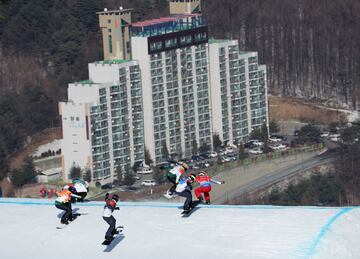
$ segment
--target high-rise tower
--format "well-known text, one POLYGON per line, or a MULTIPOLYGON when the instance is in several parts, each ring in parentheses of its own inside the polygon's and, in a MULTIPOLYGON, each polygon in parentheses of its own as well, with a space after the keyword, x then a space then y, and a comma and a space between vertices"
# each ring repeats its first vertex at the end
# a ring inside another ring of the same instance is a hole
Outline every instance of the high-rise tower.
POLYGON ((104 60, 110 60, 114 59, 129 60, 131 59, 130 37, 130 33, 131 15, 132 9, 124 9, 123 10, 121 6, 119 10, 115 10, 109 11, 105 9, 101 12, 97 12, 99 18, 99 22, 101 30, 102 30, 103 42, 104 60))
POLYGON ((170 0, 169 7, 170 5, 170 14, 174 15, 177 14, 189 14, 200 13, 201 11, 201 0, 170 0))

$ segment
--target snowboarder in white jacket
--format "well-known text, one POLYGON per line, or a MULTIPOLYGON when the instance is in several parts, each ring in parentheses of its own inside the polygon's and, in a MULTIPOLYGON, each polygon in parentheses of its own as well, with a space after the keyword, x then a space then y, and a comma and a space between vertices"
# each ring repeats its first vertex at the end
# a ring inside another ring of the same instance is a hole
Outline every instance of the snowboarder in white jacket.
POLYGON ((182 197, 186 198, 186 199, 183 206, 184 211, 189 212, 192 208, 193 204, 192 199, 192 194, 191 189, 192 191, 192 185, 194 182, 196 178, 197 177, 193 174, 190 174, 189 176, 182 178, 181 178, 176 187, 175 192, 178 195, 182 197))
POLYGON ((119 233, 116 229, 116 220, 112 215, 113 211, 115 210, 119 210, 119 207, 116 206, 119 199, 119 195, 115 194, 110 197, 109 193, 108 192, 105 196, 105 200, 106 204, 105 203, 103 214, 103 218, 109 225, 109 227, 105 235, 105 240, 112 240, 112 239, 114 235, 119 233))

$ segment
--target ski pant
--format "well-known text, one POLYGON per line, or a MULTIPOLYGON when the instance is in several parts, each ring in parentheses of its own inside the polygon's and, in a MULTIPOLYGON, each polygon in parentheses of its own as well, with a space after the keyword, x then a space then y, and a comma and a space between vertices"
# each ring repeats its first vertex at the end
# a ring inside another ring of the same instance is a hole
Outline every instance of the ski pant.
POLYGON ((190 208, 191 203, 192 205, 192 195, 191 191, 187 190, 185 190, 181 192, 176 192, 179 196, 184 197, 186 198, 183 208, 185 210, 189 210, 190 208))
POLYGON ((201 187, 196 188, 194 192, 195 192, 195 195, 199 200, 202 195, 203 192, 205 200, 206 201, 210 201, 210 194, 209 194, 211 190, 211 186, 207 186, 203 187, 199 186, 201 187))
POLYGON ((105 235, 105 239, 109 239, 109 238, 113 237, 114 233, 115 235, 116 227, 116 219, 112 216, 108 217, 103 217, 103 218, 109 225, 109 227, 105 235))
POLYGON ((69 202, 61 204, 55 204, 56 208, 60 209, 65 211, 65 212, 62 217, 61 219, 61 223, 64 223, 73 218, 72 211, 71 203, 69 202))
POLYGON ((172 184, 173 182, 173 186, 171 186, 171 187, 168 191, 170 194, 171 196, 175 191, 175 189, 177 185, 176 180, 176 175, 170 174, 169 175, 168 173, 167 178, 172 184))

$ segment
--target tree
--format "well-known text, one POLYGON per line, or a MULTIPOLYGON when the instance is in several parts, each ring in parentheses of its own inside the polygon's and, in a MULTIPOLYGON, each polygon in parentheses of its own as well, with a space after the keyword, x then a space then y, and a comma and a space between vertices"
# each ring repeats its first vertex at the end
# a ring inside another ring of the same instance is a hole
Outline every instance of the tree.
POLYGON ((268 141, 268 136, 269 138, 268 132, 268 128, 266 124, 267 123, 263 123, 260 130, 261 132, 261 141, 264 143, 263 150, 264 153, 268 153, 270 151, 268 141))
POLYGON ((135 183, 136 179, 133 171, 131 170, 127 170, 124 175, 124 179, 123 183, 127 186, 129 187, 131 186, 135 183))
POLYGON ((155 180, 157 184, 161 184, 165 182, 165 180, 166 180, 164 171, 161 170, 157 167, 155 167, 153 168, 154 172, 154 176, 153 174, 154 180, 155 180))
POLYGON ((261 134, 261 138, 260 138, 264 143, 268 141, 268 137, 269 137, 267 124, 264 122, 261 126, 260 130, 261 134))
POLYGON ((269 130, 271 134, 276 133, 278 133, 280 131, 280 127, 278 123, 275 119, 271 119, 273 120, 270 120, 269 126, 269 130))
POLYGON ((214 133, 213 136, 213 147, 215 151, 217 151, 221 149, 222 143, 222 142, 218 133, 214 133))
POLYGON ((146 147, 145 145, 145 164, 149 165, 153 164, 153 160, 152 159, 149 151, 146 147))
POLYGON ((247 153, 246 155, 244 144, 241 142, 238 148, 238 156, 240 160, 241 160, 247 157, 247 153))
POLYGON ((27 177, 23 170, 19 169, 13 169, 10 175, 11 182, 15 188, 20 189, 26 184, 27 178, 27 177))
POLYGON ((260 128, 256 128, 252 130, 250 134, 250 139, 261 139, 262 137, 261 130, 260 128))
POLYGON ((338 131, 339 126, 339 122, 331 122, 329 126, 329 132, 333 134, 337 133, 338 131))
POLYGON ((304 142, 307 143, 311 143, 319 141, 321 133, 320 131, 315 125, 311 124, 307 124, 300 129, 298 137, 299 140, 304 142))
POLYGON ((70 179, 82 178, 81 177, 82 171, 80 167, 75 165, 73 165, 70 169, 70 179))
POLYGON ((36 182, 36 173, 37 175, 34 164, 32 157, 26 157, 23 162, 24 163, 22 169, 22 171, 25 175, 25 183, 32 183, 36 182))
POLYGON ((119 164, 118 164, 115 171, 118 184, 119 185, 121 185, 123 181, 124 176, 123 173, 122 166, 119 164))
POLYGON ((198 152, 198 147, 196 139, 193 139, 192 142, 192 154, 197 154, 198 152))
POLYGON ((6 170, 7 170, 7 151, 4 142, 3 143, 2 139, 0 135, 0 180, 2 180, 4 178, 6 170))
POLYGON ((199 148, 199 152, 203 154, 204 153, 205 153, 211 150, 211 149, 210 145, 206 144, 208 143, 202 142, 201 146, 199 148))
POLYGON ((162 143, 162 147, 161 152, 164 160, 165 158, 165 160, 168 159, 169 155, 169 152, 167 146, 166 141, 163 141, 162 143))
POLYGON ((88 182, 91 182, 91 170, 90 169, 86 169, 85 172, 84 176, 84 180, 88 182))

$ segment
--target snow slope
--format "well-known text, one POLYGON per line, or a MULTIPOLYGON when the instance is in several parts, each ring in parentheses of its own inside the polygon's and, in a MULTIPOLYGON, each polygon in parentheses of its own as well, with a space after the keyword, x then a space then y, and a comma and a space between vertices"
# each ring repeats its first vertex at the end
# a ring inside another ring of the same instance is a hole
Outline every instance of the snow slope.
POLYGON ((102 202, 75 204, 72 208, 80 213, 86 213, 62 230, 58 230, 60 211, 54 207, 52 200, 21 199, 0 199, 0 258, 48 258, 155 258, 159 259, 196 258, 342 258, 359 258, 360 252, 360 210, 356 208, 283 207, 271 206, 202 206, 188 218, 181 218, 180 204, 166 203, 121 203, 120 210, 113 213, 119 224, 125 226, 123 235, 118 236, 108 248, 101 245, 108 225, 102 220, 102 202))

